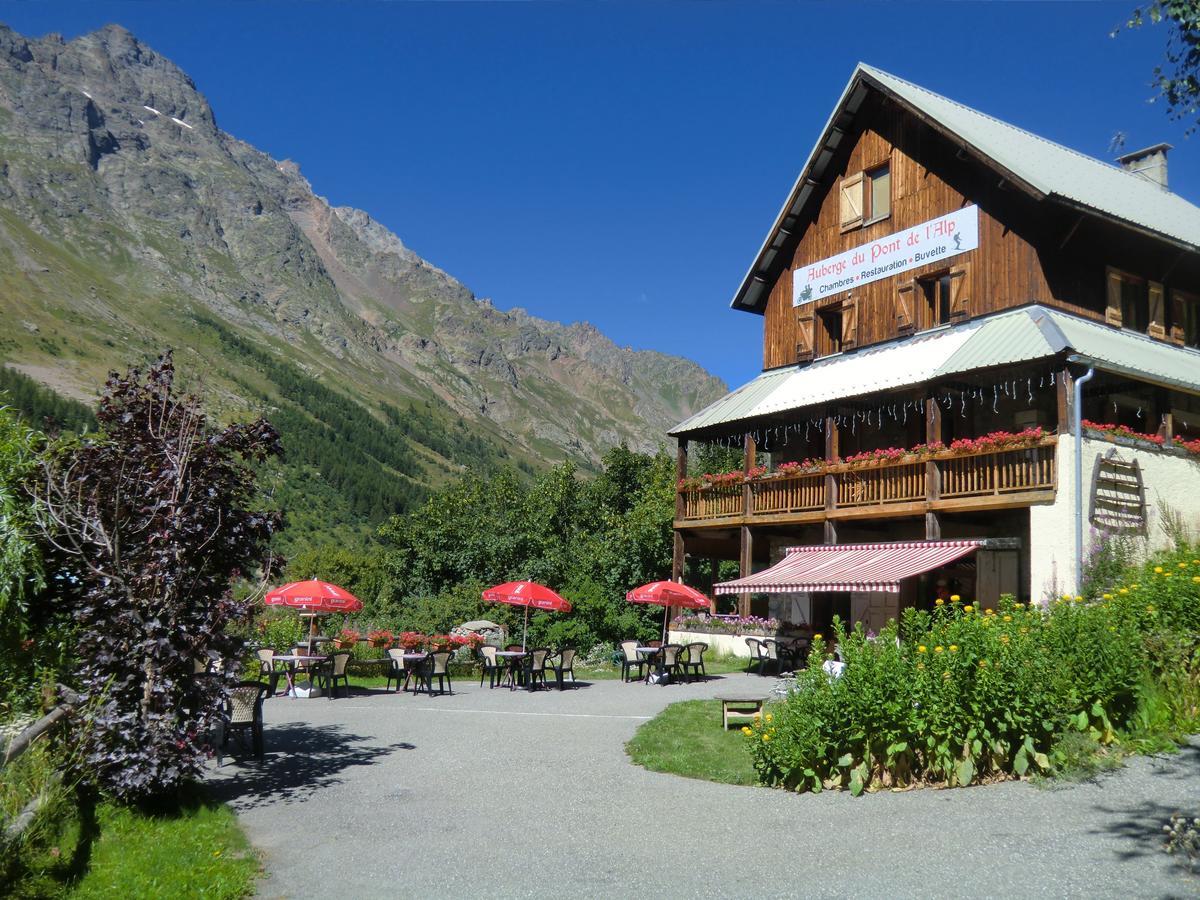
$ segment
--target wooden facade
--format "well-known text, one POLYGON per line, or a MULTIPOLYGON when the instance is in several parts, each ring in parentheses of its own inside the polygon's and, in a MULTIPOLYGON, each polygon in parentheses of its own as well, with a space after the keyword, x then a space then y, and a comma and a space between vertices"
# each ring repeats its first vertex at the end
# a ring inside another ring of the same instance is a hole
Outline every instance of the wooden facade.
POLYGON ((873 94, 855 116, 854 131, 819 198, 810 202, 809 219, 781 256, 790 262, 775 274, 764 313, 764 368, 773 368, 886 341, 931 327, 917 282, 943 272, 952 278, 951 323, 1031 303, 1051 306, 1097 321, 1114 324, 1111 273, 1114 269, 1145 281, 1151 313, 1145 331, 1155 337, 1181 344, 1188 305, 1200 303, 1200 260, 1164 241, 1031 195, 978 160, 967 156, 932 126, 881 95, 873 94), (980 207, 978 248, 841 294, 792 307, 792 271, 957 210, 971 203, 980 207), (839 183, 884 164, 890 169, 891 199, 889 216, 859 227, 843 229, 839 183), (830 346, 825 313, 831 307, 841 312, 841 346, 830 346))

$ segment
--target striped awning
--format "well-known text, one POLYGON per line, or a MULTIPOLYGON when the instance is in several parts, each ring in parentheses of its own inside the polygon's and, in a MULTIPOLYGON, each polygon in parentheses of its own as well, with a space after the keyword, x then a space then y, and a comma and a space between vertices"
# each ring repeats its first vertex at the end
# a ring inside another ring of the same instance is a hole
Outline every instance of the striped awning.
POLYGON ((891 543, 804 546, 788 548, 781 562, 761 572, 714 586, 715 594, 756 593, 804 593, 822 591, 854 592, 869 591, 898 592, 900 580, 932 570, 971 553, 985 544, 985 540, 952 540, 891 543))

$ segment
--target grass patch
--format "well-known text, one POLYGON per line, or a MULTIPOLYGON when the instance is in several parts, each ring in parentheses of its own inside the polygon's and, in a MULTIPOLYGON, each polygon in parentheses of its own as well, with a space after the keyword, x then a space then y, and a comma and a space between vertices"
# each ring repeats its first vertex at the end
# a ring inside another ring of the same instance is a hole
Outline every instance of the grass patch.
POLYGON ((655 771, 729 784, 744 785, 757 785, 757 778, 742 734, 738 728, 722 729, 720 700, 693 700, 672 704, 651 720, 640 726, 634 737, 626 744, 626 751, 634 763, 655 771))
POLYGON ((201 785, 192 785, 177 802, 158 810, 139 810, 103 801, 97 808, 98 835, 91 848, 81 875, 75 870, 80 828, 76 821, 64 828, 55 841, 48 841, 35 852, 29 852, 18 878, 11 884, 0 883, 0 894, 17 898, 86 898, 90 900, 125 900, 132 897, 177 898, 211 898, 215 900, 234 900, 252 895, 261 866, 229 807, 211 800, 201 785))

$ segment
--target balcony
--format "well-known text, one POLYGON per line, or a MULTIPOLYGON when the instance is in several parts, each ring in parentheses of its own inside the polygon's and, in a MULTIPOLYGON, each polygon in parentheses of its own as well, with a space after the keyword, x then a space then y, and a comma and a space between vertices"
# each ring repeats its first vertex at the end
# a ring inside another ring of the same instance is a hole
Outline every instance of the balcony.
POLYGON ((1056 488, 1056 436, 1050 435, 1023 446, 983 451, 943 451, 924 457, 907 456, 895 461, 860 464, 831 463, 814 472, 766 475, 753 479, 679 488, 681 502, 675 527, 694 527, 819 522, 825 519, 866 518, 921 514, 930 510, 960 510, 1008 508, 1053 501, 1056 488))

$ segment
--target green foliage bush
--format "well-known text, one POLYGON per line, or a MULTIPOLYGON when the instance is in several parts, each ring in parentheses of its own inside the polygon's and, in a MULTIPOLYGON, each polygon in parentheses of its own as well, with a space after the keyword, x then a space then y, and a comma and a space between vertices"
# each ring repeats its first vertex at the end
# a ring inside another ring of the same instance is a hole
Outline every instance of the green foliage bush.
POLYGON ((754 727, 743 729, 761 781, 798 790, 849 788, 854 794, 873 788, 928 782, 953 786, 1053 770, 1071 764, 1078 733, 1101 746, 1123 739, 1132 747, 1151 748, 1200 727, 1200 656, 1197 652, 1197 618, 1200 612, 1200 562, 1187 553, 1165 553, 1126 573, 1125 582, 1087 603, 1082 597, 1062 597, 1047 608, 1025 608, 1005 597, 996 611, 980 611, 960 602, 944 603, 931 613, 907 609, 901 627, 891 622, 878 637, 868 636, 860 625, 848 631, 838 622, 834 630, 845 671, 837 678, 815 663, 832 658, 820 637, 814 641, 810 668, 799 674, 795 689, 754 727))

